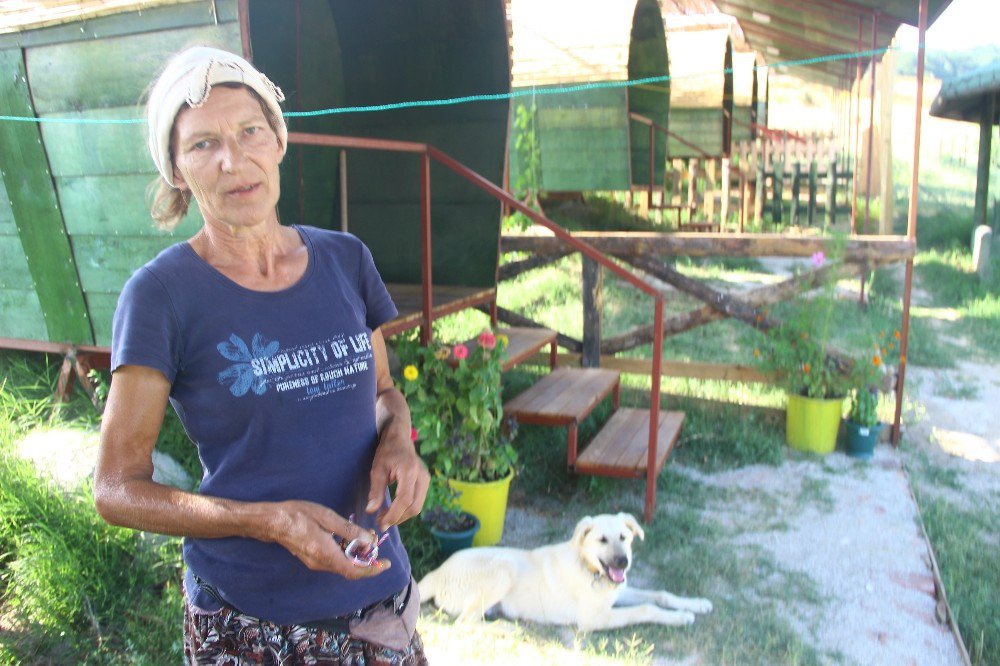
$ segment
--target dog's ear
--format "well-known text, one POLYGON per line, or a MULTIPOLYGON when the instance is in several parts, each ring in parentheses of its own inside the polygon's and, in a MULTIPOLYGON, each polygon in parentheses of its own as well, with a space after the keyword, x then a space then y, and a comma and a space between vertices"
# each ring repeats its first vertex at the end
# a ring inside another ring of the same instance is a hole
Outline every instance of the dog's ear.
POLYGON ((574 546, 580 547, 587 535, 594 526, 594 519, 590 516, 586 516, 579 521, 576 526, 571 540, 574 546))
POLYGON ((620 513, 619 516, 634 535, 638 537, 640 540, 644 540, 644 531, 635 518, 635 517, 627 513, 620 513))

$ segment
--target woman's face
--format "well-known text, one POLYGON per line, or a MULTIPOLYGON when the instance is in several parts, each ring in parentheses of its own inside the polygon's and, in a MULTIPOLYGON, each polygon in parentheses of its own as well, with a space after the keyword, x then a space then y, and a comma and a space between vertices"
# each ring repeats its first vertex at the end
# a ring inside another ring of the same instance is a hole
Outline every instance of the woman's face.
POLYGON ((234 88, 216 86, 203 106, 195 108, 184 107, 175 119, 173 134, 175 184, 181 189, 190 190, 197 201, 206 223, 226 225, 232 229, 250 228, 276 219, 275 209, 280 195, 279 165, 285 151, 268 122, 260 103, 244 87, 234 88))

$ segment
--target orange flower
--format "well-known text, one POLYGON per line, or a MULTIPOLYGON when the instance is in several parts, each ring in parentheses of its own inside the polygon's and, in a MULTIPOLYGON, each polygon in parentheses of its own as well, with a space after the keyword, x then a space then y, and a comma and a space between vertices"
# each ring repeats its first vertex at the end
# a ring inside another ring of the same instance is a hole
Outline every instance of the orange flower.
POLYGON ((872 361, 873 365, 877 367, 881 365, 882 364, 882 360, 880 356, 876 355, 872 358, 872 361))
POLYGON ((801 334, 801 338, 805 341, 808 337, 808 333, 803 331, 801 334))
POLYGON ((895 330, 893 334, 893 335, 897 340, 901 338, 901 335, 899 330, 895 330))
POLYGON ((755 348, 753 353, 755 358, 760 358, 761 354, 759 348, 755 348))
POLYGON ((906 357, 905 355, 901 355, 900 358, 900 364, 904 364, 905 366, 906 361, 906 357))
POLYGON ((888 348, 890 351, 895 349, 893 348, 895 348, 893 343, 890 343, 888 346, 888 348))
POLYGON ((811 369, 810 364, 808 363, 804 363, 803 366, 803 370, 805 374, 809 374, 811 369))

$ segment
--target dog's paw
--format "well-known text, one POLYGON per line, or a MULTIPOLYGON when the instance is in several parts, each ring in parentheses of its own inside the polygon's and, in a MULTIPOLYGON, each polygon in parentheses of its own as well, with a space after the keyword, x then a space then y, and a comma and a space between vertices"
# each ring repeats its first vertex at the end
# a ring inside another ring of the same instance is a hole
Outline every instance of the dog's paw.
POLYGON ((694 623, 696 619, 694 613, 686 611, 678 611, 679 619, 678 625, 690 625, 694 623))
POLYGON ((708 613, 713 611, 713 603, 707 599, 697 598, 695 599, 691 599, 689 609, 694 613, 708 613))

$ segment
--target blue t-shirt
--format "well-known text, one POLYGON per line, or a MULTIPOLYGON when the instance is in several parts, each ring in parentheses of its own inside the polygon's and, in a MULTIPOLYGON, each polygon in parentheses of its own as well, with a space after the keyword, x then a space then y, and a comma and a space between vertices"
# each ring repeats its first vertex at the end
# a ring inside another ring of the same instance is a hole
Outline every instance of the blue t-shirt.
MULTIPOLYGON (((346 518, 352 513, 363 527, 374 527, 374 518, 364 511, 369 490, 371 465, 378 439, 375 420, 376 374, 370 340, 371 332, 398 314, 364 244, 349 234, 295 226, 308 251, 308 267, 298 283, 278 292, 258 292, 236 284, 201 259, 187 242, 169 247, 131 276, 120 295, 113 325, 112 371, 123 365, 145 366, 161 371, 172 384, 169 400, 196 446, 204 469, 200 493, 243 501, 309 500, 327 506, 346 518)), ((243 612, 280 624, 296 624, 339 616, 390 596, 407 586, 411 567, 395 527, 379 553, 393 562, 391 570, 372 578, 351 582, 337 574, 312 571, 282 546, 247 538, 185 539, 183 548, 190 579, 196 575, 215 588, 226 601, 243 612)), ((192 599, 196 606, 213 610, 212 599, 203 593, 192 599)))

